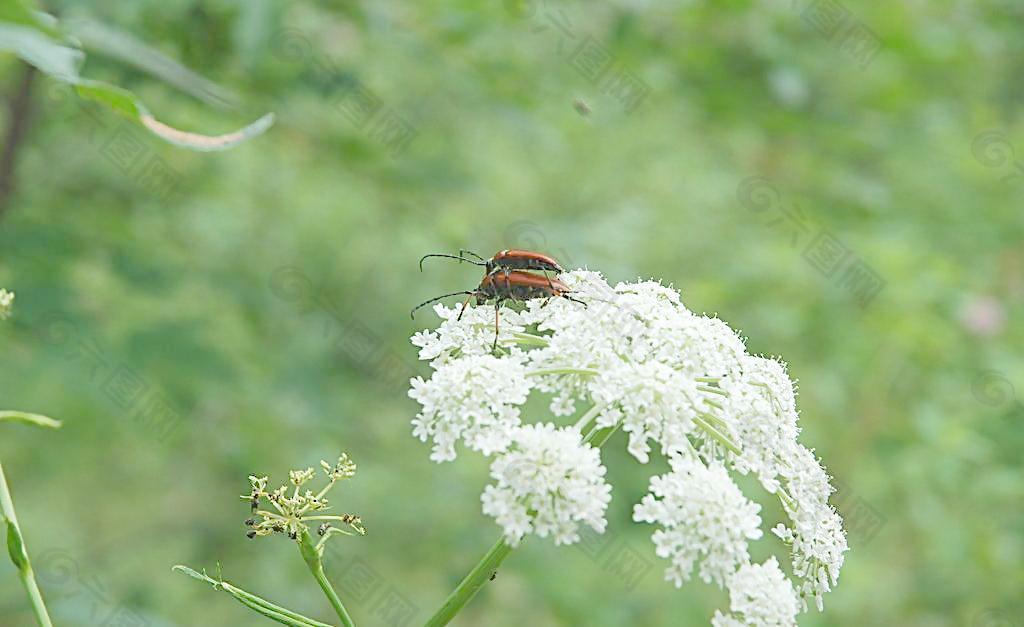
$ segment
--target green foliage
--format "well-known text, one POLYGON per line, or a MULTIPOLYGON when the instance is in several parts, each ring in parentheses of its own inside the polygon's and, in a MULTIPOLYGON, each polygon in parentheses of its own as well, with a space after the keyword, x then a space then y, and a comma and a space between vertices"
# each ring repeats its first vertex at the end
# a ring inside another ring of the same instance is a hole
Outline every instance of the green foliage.
POLYGON ((29 565, 28 558, 24 546, 23 540, 19 530, 13 521, 5 518, 3 521, 6 528, 6 543, 9 556, 16 569, 21 572, 27 571, 29 565))
POLYGON ((17 422, 47 428, 55 429, 61 427, 61 422, 45 416, 19 411, 5 410, 0 412, 0 422, 4 421, 17 422))
MULTIPOLYGON (((56 79, 74 86, 81 97, 97 101, 136 122, 163 140, 181 147, 202 151, 226 150, 263 133, 273 124, 274 114, 267 114, 240 130, 217 136, 208 136, 179 130, 157 121, 136 96, 130 91, 102 81, 86 79, 78 73, 86 55, 76 46, 78 39, 61 31, 52 17, 32 10, 20 0, 9 0, 0 14, 0 51, 13 52, 24 61, 56 79)), ((194 92, 200 87, 208 89, 212 84, 146 47, 137 40, 126 37, 118 38, 118 31, 87 22, 79 28, 88 43, 98 44, 103 50, 123 60, 132 58, 139 65, 167 79, 172 83, 194 92)))
POLYGON ((330 627, 330 625, 311 619, 276 605, 258 596, 237 587, 221 579, 215 580, 204 573, 200 573, 186 566, 176 565, 172 570, 211 584, 215 590, 221 590, 226 592, 248 608, 257 613, 277 622, 295 627, 330 627))

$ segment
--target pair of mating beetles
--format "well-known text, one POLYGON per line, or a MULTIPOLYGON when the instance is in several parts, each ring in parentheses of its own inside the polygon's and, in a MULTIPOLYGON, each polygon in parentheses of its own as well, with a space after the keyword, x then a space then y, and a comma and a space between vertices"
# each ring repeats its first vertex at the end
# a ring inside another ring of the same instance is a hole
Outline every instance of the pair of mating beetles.
POLYGON ((495 338, 492 350, 496 347, 498 336, 499 307, 506 301, 523 301, 542 298, 548 300, 558 296, 587 306, 584 302, 569 296, 571 292, 567 286, 556 278, 548 276, 548 272, 561 273, 565 271, 554 258, 542 253, 514 249, 500 251, 488 260, 470 251, 460 251, 458 256, 443 254, 429 254, 420 259, 420 270, 424 259, 431 257, 444 257, 468 262, 485 268, 485 275, 476 290, 454 292, 431 299, 416 306, 411 312, 411 316, 421 307, 453 295, 468 295, 458 316, 460 320, 471 299, 475 297, 478 305, 482 305, 489 301, 495 301, 495 338), (466 254, 476 257, 476 261, 465 258, 466 254), (543 275, 535 274, 529 271, 540 271, 543 275))

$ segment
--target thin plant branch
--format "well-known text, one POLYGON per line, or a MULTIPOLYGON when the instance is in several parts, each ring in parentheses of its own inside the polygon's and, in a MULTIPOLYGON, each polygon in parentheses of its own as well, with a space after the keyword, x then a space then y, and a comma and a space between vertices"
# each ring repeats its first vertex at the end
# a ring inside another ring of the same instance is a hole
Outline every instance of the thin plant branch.
POLYGON ((8 124, 4 139, 3 150, 0 154, 0 220, 2 218, 15 187, 15 177, 19 153, 31 122, 32 114, 32 96, 33 86, 38 72, 35 67, 21 62, 22 71, 9 102, 8 124))

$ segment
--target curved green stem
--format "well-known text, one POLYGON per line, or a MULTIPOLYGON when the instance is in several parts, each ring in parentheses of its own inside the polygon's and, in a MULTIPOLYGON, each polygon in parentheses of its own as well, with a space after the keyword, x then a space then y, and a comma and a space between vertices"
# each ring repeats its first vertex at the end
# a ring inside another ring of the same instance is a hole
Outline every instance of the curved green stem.
POLYGON ((37 621, 40 627, 53 627, 33 572, 24 543, 3 469, 0 464, 0 511, 5 522, 6 534, 6 542, 9 554, 17 569, 28 596, 37 621))
POLYGON ((210 584, 217 590, 226 592, 250 609, 277 622, 295 627, 332 627, 332 626, 304 616, 237 587, 222 579, 213 579, 204 572, 200 573, 186 566, 176 565, 171 569, 176 572, 180 572, 196 579, 210 584))
POLYGON ((319 584, 325 595, 340 619, 344 627, 354 627, 354 623, 326 576, 323 567, 322 554, 313 543, 308 532, 303 532, 300 538, 300 552, 310 571, 319 584))
POLYGON ((498 567, 513 549, 501 537, 449 595, 444 604, 426 623, 426 627, 440 627, 448 624, 454 617, 494 575, 498 567))

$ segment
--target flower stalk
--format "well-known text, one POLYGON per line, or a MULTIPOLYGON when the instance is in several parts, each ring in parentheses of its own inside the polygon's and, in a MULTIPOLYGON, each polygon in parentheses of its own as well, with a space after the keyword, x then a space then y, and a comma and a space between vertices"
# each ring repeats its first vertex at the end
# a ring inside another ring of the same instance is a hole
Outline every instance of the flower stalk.
MULTIPOLYGON (((0 466, 0 522, 3 526, 8 553, 17 570, 38 623, 42 627, 51 627, 52 623, 34 575, 17 517, 9 487, 1 463, 0 466)), ((0 410, 0 422, 8 421, 55 429, 61 427, 61 422, 45 416, 20 411, 0 410)), ((13 298, 13 294, 0 289, 0 307, 9 306, 13 298)))
POLYGON ((319 585, 341 621, 344 627, 354 627, 354 623, 330 582, 326 576, 323 566, 323 544, 315 546, 308 531, 303 531, 299 537, 299 546, 300 552, 311 573, 319 585))
POLYGON ((450 594, 442 606, 426 623, 426 627, 440 627, 448 624, 478 592, 482 587, 496 575, 497 569, 503 561, 513 549, 505 542, 504 537, 500 537, 490 549, 450 594))
POLYGON ((9 555, 17 570, 30 602, 38 624, 42 627, 52 627, 52 623, 33 572, 26 549, 7 482, 3 470, 2 464, 0 464, 0 510, 6 530, 6 542, 9 555))
MULTIPOLYGON (((513 549, 502 535, 450 594, 442 606, 426 623, 426 627, 440 627, 446 625, 467 605, 483 586, 495 577, 498 568, 513 549)), ((619 427, 618 423, 611 427, 592 429, 583 440, 596 448, 603 446, 619 427)), ((596 416, 603 407, 599 404, 585 414, 584 419, 589 415, 596 416)))

